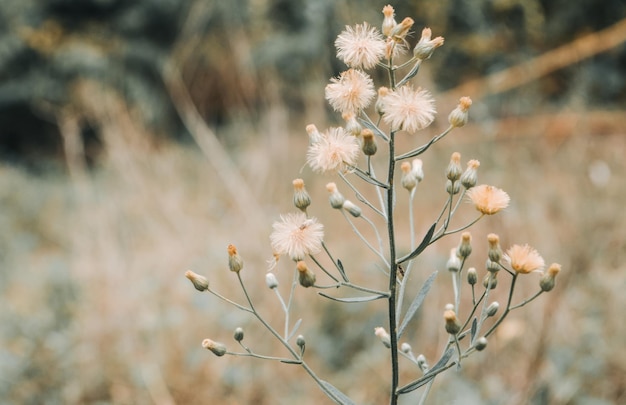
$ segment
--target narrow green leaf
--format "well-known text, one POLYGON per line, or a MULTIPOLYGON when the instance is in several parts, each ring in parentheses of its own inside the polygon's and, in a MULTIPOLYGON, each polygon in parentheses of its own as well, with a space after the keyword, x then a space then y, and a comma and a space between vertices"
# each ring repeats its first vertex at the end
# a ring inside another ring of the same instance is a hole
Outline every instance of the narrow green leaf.
POLYGON ((325 393, 338 404, 341 405, 354 405, 355 403, 346 395, 338 389, 331 384, 324 380, 320 380, 321 384, 327 392, 325 393))
POLYGON ((470 342, 473 344, 477 331, 477 319, 475 316, 472 322, 470 336, 470 342))
POLYGON ((291 360, 283 359, 285 360, 280 360, 281 363, 288 364, 292 364, 297 365, 302 364, 302 361, 296 360, 291 360))
POLYGON ((409 307, 405 316, 399 328, 398 333, 398 338, 400 338, 404 330, 415 314, 423 302, 431 287, 435 279, 438 272, 434 271, 424 283, 422 287, 413 301, 409 307))
POLYGON ((367 120, 358 118, 360 119, 357 119, 366 127, 371 130, 377 135, 386 141, 389 139, 387 135, 375 125, 371 122, 367 120))
POLYGON ((402 387, 397 390, 398 394, 404 394, 415 390, 419 388, 427 383, 433 379, 439 372, 438 370, 446 366, 447 363, 452 356, 455 351, 455 348, 449 348, 440 359, 425 375, 418 379, 402 387))
POLYGON ((398 260, 397 265, 407 261, 412 259, 420 254, 424 250, 428 247, 429 244, 435 231, 436 223, 430 227, 430 228, 424 237, 422 241, 418 247, 412 252, 408 255, 398 260))
POLYGON ((377 300, 383 298, 387 296, 378 294, 374 295, 355 297, 343 298, 333 297, 319 291, 318 294, 324 297, 335 301, 347 303, 356 303, 367 302, 377 300))
POLYGON ((343 265, 341 261, 342 260, 337 259, 337 267, 342 277, 345 282, 349 282, 349 280, 346 273, 343 265))
POLYGON ((300 318, 295 324, 292 330, 286 340, 290 340, 295 334, 302 322, 302 318, 300 318))

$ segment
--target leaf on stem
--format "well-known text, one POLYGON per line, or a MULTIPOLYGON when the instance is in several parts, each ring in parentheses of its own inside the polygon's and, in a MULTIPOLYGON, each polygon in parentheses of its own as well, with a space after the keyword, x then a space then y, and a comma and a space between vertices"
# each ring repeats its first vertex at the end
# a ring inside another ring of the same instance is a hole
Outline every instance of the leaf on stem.
POLYGON ((342 405, 354 405, 355 403, 346 395, 338 389, 331 384, 324 380, 320 380, 320 384, 322 385, 329 395, 331 399, 333 399, 337 404, 342 405))
POLYGON ((341 275, 345 282, 349 282, 349 280, 345 271, 342 263, 341 260, 337 259, 337 267, 341 275))
POLYGON ((477 332, 477 319, 475 316, 472 322, 470 336, 470 342, 473 343, 477 332))
POLYGON ((434 271, 424 283, 422 287, 417 295, 409 307, 405 316, 398 330, 398 338, 400 338, 405 328, 413 317, 423 302, 431 287, 433 283, 438 272, 434 271))
POLYGON ((377 300, 383 298, 387 298, 387 296, 379 294, 366 296, 357 297, 341 298, 333 297, 319 291, 318 294, 324 297, 335 301, 347 303, 359 303, 372 301, 377 300))
POLYGON ((407 261, 412 259, 417 256, 428 247, 429 244, 435 231, 436 223, 431 226, 431 227, 426 234, 423 239, 419 246, 412 252, 408 255, 398 260, 397 265, 407 261))
POLYGON ((404 394, 415 390, 419 388, 432 380, 434 377, 442 371, 439 370, 444 368, 449 360, 455 352, 454 348, 450 347, 447 350, 436 364, 422 377, 398 389, 397 394, 404 394))
POLYGON ((295 324, 292 330, 286 340, 290 340, 295 334, 302 322, 302 318, 300 318, 295 324))
POLYGON ((360 123, 366 127, 371 130, 377 135, 386 141, 388 140, 388 139, 387 135, 374 124, 371 121, 359 118, 360 123))

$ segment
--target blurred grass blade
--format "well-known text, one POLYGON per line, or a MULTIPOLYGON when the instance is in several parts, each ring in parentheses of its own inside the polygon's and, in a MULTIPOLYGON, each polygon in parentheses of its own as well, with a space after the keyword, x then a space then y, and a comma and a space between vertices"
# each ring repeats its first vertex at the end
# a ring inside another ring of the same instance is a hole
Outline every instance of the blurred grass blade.
POLYGON ((374 295, 358 297, 342 298, 333 297, 319 291, 318 294, 324 297, 335 301, 347 303, 356 303, 367 302, 377 300, 383 298, 387 298, 387 296, 378 294, 374 295))
POLYGON ((327 392, 331 394, 330 396, 337 404, 342 405, 356 405, 351 399, 338 389, 331 384, 324 380, 320 380, 321 384, 327 392))
POLYGON ((424 250, 428 247, 429 244, 435 231, 436 223, 431 226, 431 227, 426 234, 420 244, 413 252, 397 261, 397 265, 412 259, 420 254, 424 250))
POLYGON ((424 299, 428 293, 433 283, 438 272, 434 271, 424 283, 422 287, 417 295, 409 307, 401 325, 400 326, 398 332, 398 338, 400 338, 405 328, 413 317, 421 305, 424 299))

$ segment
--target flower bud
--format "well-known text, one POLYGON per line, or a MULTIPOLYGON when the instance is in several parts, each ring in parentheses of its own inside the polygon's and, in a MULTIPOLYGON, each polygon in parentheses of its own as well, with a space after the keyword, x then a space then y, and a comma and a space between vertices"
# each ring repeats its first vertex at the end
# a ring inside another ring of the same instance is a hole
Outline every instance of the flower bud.
POLYGON ((331 182, 326 185, 326 188, 330 194, 329 200, 332 208, 338 209, 342 208, 345 201, 344 196, 339 192, 335 183, 331 182))
POLYGON ((448 261, 446 265, 447 270, 451 272, 457 272, 460 270, 461 266, 461 261, 459 257, 457 256, 456 252, 456 248, 452 248, 450 251, 450 255, 448 261))
POLYGON ((375 330, 375 334, 387 348, 391 348, 391 340, 390 336, 386 330, 382 327, 376 327, 375 330))
POLYGON ((375 110, 380 117, 384 114, 384 99, 390 92, 388 88, 386 87, 380 87, 378 90, 378 96, 377 100, 375 104, 375 110))
POLYGON ((461 258, 466 258, 470 255, 472 251, 471 240, 471 234, 468 232, 464 232, 461 236, 461 241, 457 249, 456 254, 461 258))
POLYGON ((450 162, 446 170, 446 176, 450 181, 455 182, 459 179, 462 173, 462 168, 460 162, 461 156, 459 152, 454 152, 451 156, 450 162))
POLYGON ((472 267, 468 269, 467 274, 467 280, 469 284, 473 286, 474 285, 477 283, 477 272, 475 268, 473 267, 472 267))
POLYGON ((425 373, 429 370, 429 365, 424 355, 423 354, 419 354, 417 358, 417 364, 421 371, 425 373))
POLYGON ((500 265, 496 262, 490 261, 492 260, 487 259, 486 262, 486 267, 487 271, 494 273, 497 273, 500 269, 500 265))
POLYGON ((306 343, 305 339, 303 335, 298 335, 296 339, 296 343, 299 348, 303 351, 305 351, 304 350, 306 343))
POLYGON ((403 41, 407 35, 414 23, 413 19, 409 17, 405 17, 400 23, 395 25, 391 31, 389 35, 391 37, 397 42, 403 41))
POLYGON ((541 277, 540 282, 540 288, 545 292, 551 291, 555 285, 555 278, 561 270, 561 265, 557 263, 552 263, 545 274, 541 277))
POLYGON ((311 198, 305 188, 303 179, 294 179, 292 183, 294 188, 293 202, 296 208, 300 209, 301 211, 306 212, 306 208, 311 204, 311 198))
POLYGON ((413 55, 417 58, 423 60, 429 59, 435 49, 443 45, 444 41, 443 37, 439 36, 431 40, 432 34, 431 28, 424 28, 422 31, 421 37, 413 50, 413 55))
POLYGON ((227 248, 229 257, 229 261, 228 262, 229 268, 232 272, 239 273, 243 267, 243 259, 238 255, 237 250, 235 246, 230 243, 227 248))
POLYGON ((409 191, 409 192, 413 190, 418 184, 417 178, 414 175, 411 169, 412 169, 411 163, 404 161, 400 167, 402 172, 401 183, 402 187, 409 191))
POLYGON ((386 5, 382 10, 384 17, 381 30, 384 36, 390 36, 392 31, 397 24, 394 18, 395 14, 394 8, 390 5, 386 5))
POLYGON ((353 217, 357 218, 357 217, 361 216, 362 210, 357 206, 349 200, 345 200, 343 204, 343 209, 350 213, 353 217))
POLYGON ((313 286, 315 284, 316 278, 315 274, 308 269, 308 267, 304 261, 297 261, 296 267, 299 273, 299 281, 300 285, 306 288, 313 286))
POLYGON ((496 272, 491 272, 486 275, 483 280, 483 287, 488 288, 490 282, 491 288, 491 289, 495 289, 497 285, 498 282, 496 277, 498 273, 496 272), (492 277, 491 281, 489 281, 490 277, 491 275, 492 277))
POLYGON ((418 158, 412 160, 411 164, 412 166, 411 167, 412 171, 418 182, 418 183, 422 181, 424 177, 423 164, 422 160, 418 158))
POLYGON ((460 183, 456 181, 452 182, 451 180, 447 180, 446 183, 446 192, 449 194, 455 195, 459 193, 460 191, 460 183))
POLYGON ((448 333, 452 335, 458 334, 461 328, 461 326, 457 318, 456 314, 454 310, 450 308, 449 304, 444 312, 445 328, 448 333))
POLYGON ((208 339, 204 339, 202 343, 202 347, 213 352, 216 356, 220 357, 226 354, 227 350, 226 346, 221 343, 213 341, 213 340, 206 338, 208 339))
POLYGON ((363 140, 362 150, 365 156, 373 156, 377 151, 377 144, 372 131, 368 129, 364 129, 361 133, 363 140))
POLYGON ((278 285, 278 281, 274 273, 268 272, 266 275, 265 279, 267 287, 271 289, 277 288, 279 284, 278 285))
POLYGON ((475 347, 477 351, 481 351, 485 349, 487 347, 487 343, 488 343, 487 339, 483 336, 483 337, 478 338, 475 343, 475 347))
POLYGON ((244 332, 242 328, 241 327, 237 327, 234 332, 234 338, 237 342, 241 342, 243 340, 244 336, 244 332))
POLYGON ((491 233, 487 237, 489 245, 488 256, 492 262, 499 263, 502 257, 502 250, 499 244, 499 236, 495 234, 491 233))
POLYGON ((499 303, 494 301, 488 307, 486 311, 488 317, 490 317, 494 316, 497 312, 499 308, 499 303))
POLYGON ((189 270, 185 272, 185 277, 189 279, 197 290, 201 292, 205 291, 209 289, 209 283, 206 277, 200 275, 192 271, 189 270))
POLYGON ((350 134, 354 136, 359 136, 363 129, 360 123, 357 121, 353 112, 346 112, 342 114, 342 118, 346 121, 345 130, 350 134))
POLYGON ((323 136, 314 124, 310 124, 306 126, 306 130, 308 134, 309 138, 309 143, 312 144, 310 145, 318 143, 321 139, 322 140, 323 136))
POLYGON ((409 354, 412 352, 412 348, 411 345, 405 342, 403 344, 402 342, 400 349, 403 353, 408 354, 409 354))
POLYGON ((458 106, 449 114, 448 119, 449 122, 452 127, 461 127, 465 125, 468 121, 469 116, 468 112, 470 107, 472 104, 472 100, 468 97, 462 97, 459 101, 458 106))
POLYGON ((467 162, 467 167, 465 171, 461 176, 460 181, 463 186, 467 189, 471 188, 475 186, 477 182, 477 169, 480 165, 480 162, 477 160, 471 160, 467 162))

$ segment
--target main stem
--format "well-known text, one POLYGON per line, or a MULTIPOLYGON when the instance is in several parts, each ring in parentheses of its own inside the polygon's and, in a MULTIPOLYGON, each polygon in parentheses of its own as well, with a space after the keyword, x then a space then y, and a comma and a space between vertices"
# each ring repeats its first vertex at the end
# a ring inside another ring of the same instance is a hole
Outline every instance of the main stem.
POLYGON ((389 289, 390 294, 388 305, 390 337, 391 345, 390 349, 391 353, 392 379, 390 401, 390 405, 397 405, 398 398, 397 389, 399 381, 398 352, 398 343, 396 313, 397 281, 397 268, 395 246, 394 223, 394 184, 395 159, 394 142, 395 134, 392 130, 388 143, 389 147, 389 158, 388 177, 387 182, 388 186, 387 193, 387 222, 390 250, 389 264, 390 262, 389 289))

